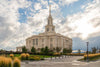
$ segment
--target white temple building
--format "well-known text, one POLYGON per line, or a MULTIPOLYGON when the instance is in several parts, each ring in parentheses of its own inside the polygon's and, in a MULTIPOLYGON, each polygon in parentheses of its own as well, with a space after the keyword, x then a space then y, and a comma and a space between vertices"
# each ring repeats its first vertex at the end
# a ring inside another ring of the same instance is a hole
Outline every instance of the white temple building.
POLYGON ((31 51, 31 49, 33 46, 37 49, 43 48, 47 46, 48 46, 48 48, 52 49, 53 48, 60 47, 61 49, 65 48, 70 49, 72 49, 72 39, 68 37, 67 37, 55 32, 55 26, 53 24, 53 19, 51 15, 51 7, 49 7, 49 15, 47 21, 47 25, 45 27, 45 32, 41 33, 38 35, 34 35, 26 39, 26 49, 27 47, 28 51, 31 51))
POLYGON ((68 37, 67 37, 55 32, 55 26, 53 24, 53 19, 51 15, 51 7, 49 7, 49 15, 47 21, 47 25, 45 27, 45 32, 41 33, 38 35, 34 35, 30 37, 29 36, 26 40, 26 47, 28 51, 31 51, 31 49, 33 46, 37 49, 43 48, 47 46, 50 50, 51 49, 58 47, 62 49, 63 51, 63 48, 72 49, 72 39, 68 37))

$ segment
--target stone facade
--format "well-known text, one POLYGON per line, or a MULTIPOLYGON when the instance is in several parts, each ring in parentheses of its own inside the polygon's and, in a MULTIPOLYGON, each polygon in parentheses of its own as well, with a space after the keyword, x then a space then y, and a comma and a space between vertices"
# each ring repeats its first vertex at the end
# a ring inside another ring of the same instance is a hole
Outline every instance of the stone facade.
POLYGON ((26 49, 27 47, 28 51, 31 51, 31 49, 33 46, 37 49, 39 49, 47 46, 51 49, 58 47, 62 48, 61 49, 65 48, 70 49, 72 49, 72 39, 68 37, 67 37, 55 32, 55 26, 53 24, 53 20, 51 14, 51 6, 49 9, 49 16, 47 20, 49 20, 46 22, 48 22, 46 26, 45 27, 45 32, 41 33, 38 35, 34 35, 26 39, 26 49))

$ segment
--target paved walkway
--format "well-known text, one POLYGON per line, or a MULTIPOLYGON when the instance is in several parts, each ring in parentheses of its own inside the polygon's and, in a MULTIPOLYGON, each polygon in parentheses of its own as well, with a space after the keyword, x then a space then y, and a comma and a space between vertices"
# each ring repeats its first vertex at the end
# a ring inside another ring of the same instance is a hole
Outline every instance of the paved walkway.
POLYGON ((97 62, 88 62, 90 63, 77 61, 75 60, 82 58, 82 56, 69 56, 71 57, 67 56, 66 58, 62 58, 61 56, 61 58, 57 57, 56 59, 54 58, 50 59, 52 58, 49 58, 43 61, 37 61, 29 62, 28 64, 24 62, 21 62, 21 67, 100 67, 100 62, 99 61, 97 62))

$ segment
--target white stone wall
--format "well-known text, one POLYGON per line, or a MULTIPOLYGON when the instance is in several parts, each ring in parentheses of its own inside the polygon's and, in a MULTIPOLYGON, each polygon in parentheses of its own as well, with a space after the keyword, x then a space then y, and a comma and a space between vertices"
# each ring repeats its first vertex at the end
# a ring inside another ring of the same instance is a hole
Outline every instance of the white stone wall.
POLYGON ((67 48, 67 49, 71 48, 72 50, 72 40, 67 38, 67 37, 60 36, 54 35, 56 36, 50 36, 52 35, 48 36, 34 36, 26 40, 26 48, 30 51, 32 50, 30 49, 34 46, 36 49, 41 48, 48 46, 50 49, 50 45, 52 48, 61 47, 63 50, 63 48, 67 48), (35 44, 33 46, 33 39, 35 39, 35 44), (36 43, 36 39, 38 39, 38 46, 36 43), (51 40, 52 37, 52 42, 51 40), (52 44, 52 45, 51 46, 51 44, 52 44))

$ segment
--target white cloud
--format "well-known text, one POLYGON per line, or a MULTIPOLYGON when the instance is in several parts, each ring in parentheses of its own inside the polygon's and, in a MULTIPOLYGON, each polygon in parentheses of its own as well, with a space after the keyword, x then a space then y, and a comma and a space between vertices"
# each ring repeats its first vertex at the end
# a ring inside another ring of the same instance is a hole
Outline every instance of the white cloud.
POLYGON ((20 14, 18 13, 18 9, 21 8, 26 8, 30 6, 31 4, 31 2, 26 0, 0 0, 0 9, 3 9, 1 10, 0 11, 0 46, 3 46, 1 47, 6 49, 10 46, 13 47, 11 46, 15 47, 13 49, 20 44, 17 43, 19 43, 18 40, 18 39, 22 41, 22 39, 19 39, 22 37, 19 37, 19 34, 23 34, 18 31, 20 30, 21 31, 23 30, 19 27, 21 27, 21 23, 19 22, 18 22, 20 14))
POLYGON ((71 37, 79 37, 83 39, 83 40, 88 38, 96 36, 100 36, 99 32, 100 34, 100 6, 99 8, 100 4, 100 1, 99 0, 95 0, 97 1, 93 1, 91 4, 90 2, 86 8, 85 8, 84 12, 79 12, 79 13, 68 16, 66 20, 66 24, 65 22, 63 28, 60 29, 63 29, 62 32, 63 33, 66 35, 69 35, 71 37), (69 29, 71 30, 66 30, 69 29))
POLYGON ((79 0, 61 0, 58 2, 62 5, 68 5, 78 1, 79 0))
MULTIPOLYGON (((37 33, 42 32, 44 31, 44 27, 47 23, 47 18, 49 14, 47 13, 49 12, 48 8, 48 1, 44 0, 41 0, 40 2, 33 5, 35 9, 35 10, 31 7, 29 6, 32 6, 30 1, 24 0, 9 0, 11 1, 5 0, 0 0, 0 9, 3 9, 0 12, 0 47, 2 44, 2 48, 9 49, 15 49, 16 46, 20 46, 25 45, 25 39, 30 36, 37 33), (19 8, 29 8, 32 12, 36 12, 30 15, 32 16, 28 16, 27 14, 27 23, 21 23, 18 21, 21 14, 18 12, 19 8), (44 9, 42 8, 43 6, 44 8, 44 9), (39 10, 38 11, 38 12, 35 11, 39 10), (39 5, 36 5, 37 4, 39 5)), ((100 18, 100 2, 99 0, 95 0, 93 3, 89 3, 86 7, 85 5, 84 10, 85 8, 84 12, 80 12, 76 14, 70 15, 65 18, 62 16, 62 12, 60 10, 60 5, 59 5, 53 1, 51 1, 52 16, 53 16, 54 25, 56 25, 56 31, 59 33, 63 34, 67 36, 74 37, 78 37, 82 39, 86 39, 92 36, 94 37, 96 36, 100 36, 100 18)), ((65 0, 65 2, 60 0, 62 3, 67 5, 77 1, 79 0, 65 0)))
POLYGON ((36 11, 37 10, 40 10, 42 7, 43 6, 39 3, 35 3, 34 7, 36 11))

